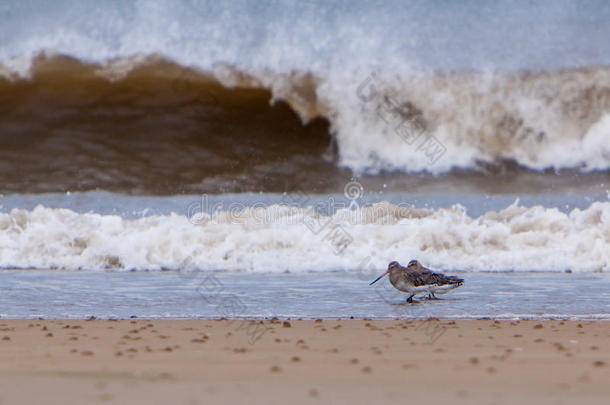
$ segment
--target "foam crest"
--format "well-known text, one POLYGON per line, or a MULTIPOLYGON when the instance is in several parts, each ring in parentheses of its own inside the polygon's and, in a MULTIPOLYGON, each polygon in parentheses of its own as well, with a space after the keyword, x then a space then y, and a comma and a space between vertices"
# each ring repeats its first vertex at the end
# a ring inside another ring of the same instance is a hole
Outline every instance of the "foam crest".
POLYGON ((559 271, 570 270, 578 272, 605 271, 610 270, 610 203, 595 202, 585 210, 576 209, 568 214, 539 206, 528 208, 515 204, 499 212, 489 212, 477 218, 469 217, 460 205, 450 209, 426 210, 383 203, 356 209, 344 208, 331 216, 317 215, 314 210, 280 205, 203 214, 189 218, 177 214, 130 219, 110 215, 80 214, 64 209, 52 209, 39 206, 31 211, 16 209, 0 215, 0 266, 4 268, 150 270, 222 270, 251 272, 316 271, 343 270, 353 272, 383 269, 390 260, 407 261, 415 257, 430 267, 445 270, 490 271, 559 271))

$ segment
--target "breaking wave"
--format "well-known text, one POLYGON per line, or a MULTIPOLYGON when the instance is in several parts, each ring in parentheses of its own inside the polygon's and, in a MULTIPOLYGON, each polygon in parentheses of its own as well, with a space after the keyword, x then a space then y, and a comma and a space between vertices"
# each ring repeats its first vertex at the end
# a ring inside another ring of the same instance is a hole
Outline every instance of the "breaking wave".
POLYGON ((348 271, 353 272, 384 268, 391 259, 406 262, 414 257, 433 268, 448 270, 485 271, 565 271, 586 272, 610 270, 610 202, 596 202, 586 209, 564 213, 554 208, 511 206, 499 212, 491 211, 479 217, 469 217, 462 207, 432 210, 382 203, 356 209, 343 209, 330 216, 319 215, 310 209, 281 205, 212 212, 193 212, 191 217, 176 214, 129 219, 111 215, 79 214, 67 209, 53 209, 39 206, 32 210, 14 209, 9 213, 0 213, 0 267, 9 268, 124 270, 220 270, 254 272, 348 271))
POLYGON ((311 186, 331 179, 396 172, 436 174, 459 170, 495 173, 513 165, 532 170, 608 171, 610 165, 610 49, 608 44, 610 8, 605 2, 579 5, 559 1, 540 10, 530 2, 449 5, 445 2, 384 2, 383 6, 360 2, 330 4, 314 1, 291 5, 280 2, 234 2, 227 4, 199 0, 174 2, 156 1, 56 2, 52 7, 43 2, 0 4, 0 139, 5 147, 0 152, 4 193, 103 189, 145 193, 256 191, 281 190, 265 181, 269 172, 295 183, 307 179, 311 186))
POLYGON ((104 65, 86 64, 70 58, 40 56, 32 66, 29 80, 11 76, 0 83, 0 137, 5 147, 0 151, 2 172, 6 173, 3 192, 29 192, 101 189, 169 194, 179 192, 284 191, 269 184, 269 177, 283 176, 284 182, 306 184, 339 183, 351 175, 374 175, 396 171, 441 173, 459 169, 498 173, 513 162, 524 168, 546 170, 606 171, 610 166, 610 68, 488 75, 474 72, 448 73, 404 73, 389 81, 381 71, 361 78, 324 76, 308 72, 247 74, 233 67, 206 72, 183 67, 158 56, 114 61, 104 65))

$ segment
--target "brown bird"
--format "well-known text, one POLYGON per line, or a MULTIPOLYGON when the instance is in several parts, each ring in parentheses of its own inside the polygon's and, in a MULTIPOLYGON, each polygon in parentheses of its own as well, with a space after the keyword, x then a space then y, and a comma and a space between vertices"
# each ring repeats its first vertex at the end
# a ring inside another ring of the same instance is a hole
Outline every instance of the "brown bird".
POLYGON ((406 268, 401 266, 396 260, 389 263, 387 271, 368 285, 373 284, 389 273, 390 281, 393 286, 397 289, 408 294, 407 302, 412 303, 414 294, 427 292, 430 299, 437 299, 434 293, 443 294, 462 285, 464 280, 455 276, 446 276, 439 273, 435 273, 421 265, 417 260, 411 260, 406 268))

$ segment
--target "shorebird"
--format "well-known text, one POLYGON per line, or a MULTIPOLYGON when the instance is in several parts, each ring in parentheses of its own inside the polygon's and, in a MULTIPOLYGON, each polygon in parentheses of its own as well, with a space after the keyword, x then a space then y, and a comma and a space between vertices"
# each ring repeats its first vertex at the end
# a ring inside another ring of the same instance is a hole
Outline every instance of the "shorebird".
POLYGON ((462 285, 464 280, 455 276, 446 276, 439 273, 435 273, 423 266, 416 260, 411 260, 406 267, 401 266, 396 260, 389 263, 387 271, 368 285, 373 284, 389 273, 390 283, 397 289, 408 294, 407 302, 412 303, 415 294, 428 292, 428 299, 437 299, 434 293, 443 294, 462 285))

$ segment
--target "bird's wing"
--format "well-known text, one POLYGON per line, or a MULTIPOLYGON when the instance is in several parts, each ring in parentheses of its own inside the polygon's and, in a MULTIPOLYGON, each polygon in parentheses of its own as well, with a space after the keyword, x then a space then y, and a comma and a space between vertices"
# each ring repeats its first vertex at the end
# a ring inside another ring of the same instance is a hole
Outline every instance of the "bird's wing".
POLYGON ((448 279, 450 284, 457 284, 465 282, 463 281, 465 280, 456 276, 447 276, 447 280, 448 279))
POLYGON ((439 273, 435 273, 429 270, 425 269, 421 269, 413 273, 413 282, 415 286, 430 285, 439 285, 454 284, 459 283, 464 281, 454 276, 449 276, 449 277, 439 273))

